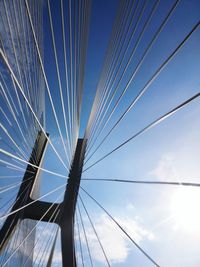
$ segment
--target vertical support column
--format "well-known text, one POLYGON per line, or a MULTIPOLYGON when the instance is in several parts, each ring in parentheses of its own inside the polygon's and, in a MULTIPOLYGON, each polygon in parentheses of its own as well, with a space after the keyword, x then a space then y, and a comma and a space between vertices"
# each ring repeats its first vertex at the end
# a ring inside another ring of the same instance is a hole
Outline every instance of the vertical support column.
POLYGON ((63 202, 61 208, 60 226, 61 228, 61 237, 62 257, 63 267, 76 267, 75 249, 74 240, 74 221, 75 209, 77 200, 81 177, 84 157, 85 153, 85 147, 86 147, 84 139, 78 139, 77 145, 71 169, 69 176, 67 187, 65 193, 63 202))

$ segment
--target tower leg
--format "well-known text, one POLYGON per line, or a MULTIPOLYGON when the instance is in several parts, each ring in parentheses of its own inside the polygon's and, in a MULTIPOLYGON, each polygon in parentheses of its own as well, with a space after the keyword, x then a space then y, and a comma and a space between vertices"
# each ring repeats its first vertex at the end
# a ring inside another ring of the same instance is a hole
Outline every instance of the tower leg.
MULTIPOLYGON (((34 191, 34 188, 36 181, 38 170, 30 165, 28 165, 22 181, 22 182, 15 200, 15 203, 12 208, 10 212, 12 212, 16 210, 26 204, 27 204, 30 198, 31 192, 34 191)), ((1 254, 5 246, 12 236, 15 230, 15 228, 18 223, 22 218, 23 220, 23 212, 17 212, 7 217, 1 229, 0 230, 0 252, 1 254)), ((29 163, 39 166, 41 165, 42 157, 45 150, 47 144, 47 140, 45 136, 42 132, 39 132, 33 148, 33 150, 29 160, 29 163)))
POLYGON ((65 193, 63 202, 61 208, 61 218, 60 222, 61 232, 61 237, 62 257, 63 267, 76 267, 75 249, 74 240, 74 217, 80 182, 82 171, 83 163, 85 152, 85 141, 82 139, 78 139, 78 141, 74 158, 69 176, 67 187, 65 193))

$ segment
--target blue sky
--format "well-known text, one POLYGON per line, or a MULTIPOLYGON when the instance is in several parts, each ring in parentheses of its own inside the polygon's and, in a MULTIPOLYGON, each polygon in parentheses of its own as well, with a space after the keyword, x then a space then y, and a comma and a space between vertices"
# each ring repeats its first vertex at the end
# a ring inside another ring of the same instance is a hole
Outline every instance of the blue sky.
MULTIPOLYGON (((178 187, 159 185, 147 185, 90 181, 82 181, 81 185, 93 196, 113 215, 132 237, 160 266, 181 267, 191 266, 196 267, 200 265, 199 246, 200 231, 194 222, 200 222, 200 216, 197 209, 200 202, 200 194, 196 188, 183 189, 178 187)), ((200 147, 199 140, 200 123, 199 118, 200 107, 198 98, 189 105, 144 134, 138 137, 87 171, 83 173, 82 178, 111 178, 156 181, 181 181, 200 182, 199 173, 200 169, 198 160, 200 147)), ((189 40, 149 87, 146 92, 113 132, 84 168, 90 165, 141 129, 154 120, 187 99, 199 92, 200 86, 199 64, 200 60, 199 46, 200 38, 200 29, 198 28, 189 40)), ((156 41, 134 79, 124 97, 99 140, 101 140, 137 94, 162 63, 179 44, 198 21, 200 16, 200 2, 196 0, 182 0, 156 41)), ((80 131, 79 136, 83 137, 102 68, 103 62, 118 4, 118 0, 93 0, 92 7, 86 65, 85 69, 83 102, 82 106, 80 131)), ((82 197, 90 213, 112 266, 129 267, 135 266, 140 267, 152 266, 151 262, 147 260, 144 256, 92 201, 84 193, 80 191, 82 197)), ((47 10, 45 5, 44 20, 44 65, 62 131, 64 131, 64 126, 54 59, 53 54, 47 10)), ((175 1, 161 1, 139 45, 134 58, 130 65, 120 86, 121 92, 140 59, 148 43, 171 7, 175 1)), ((51 0, 51 4, 62 83, 64 84, 64 67, 61 40, 60 12, 58 2, 51 0)), ((64 152, 47 95, 46 96, 46 131, 50 133, 50 137, 53 143, 65 160, 64 152)), ((97 267, 105 266, 105 260, 95 238, 84 211, 83 217, 91 245, 91 251, 97 267)), ((45 155, 43 167, 52 171, 67 175, 66 171, 59 162, 51 147, 49 145, 45 155)), ((62 184, 65 180, 42 172, 42 185, 41 194, 45 193, 62 184)), ((60 266, 59 239, 58 239, 53 266, 60 266)), ((89 266, 87 253, 83 234, 81 234, 85 258, 86 266, 89 266)), ((132 43, 136 41, 144 23, 142 19, 132 43)), ((149 1, 144 16, 146 18, 155 1, 149 1)), ((59 197, 57 193, 45 199, 51 201, 59 197)), ((80 248, 78 252, 80 259, 80 248)))

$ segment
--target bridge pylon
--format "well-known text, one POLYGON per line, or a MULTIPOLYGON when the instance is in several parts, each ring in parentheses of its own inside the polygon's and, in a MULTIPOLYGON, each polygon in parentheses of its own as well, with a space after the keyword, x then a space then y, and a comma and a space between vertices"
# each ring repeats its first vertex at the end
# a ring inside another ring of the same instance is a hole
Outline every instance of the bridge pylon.
MULTIPOLYGON (((39 173, 39 168, 36 168, 29 164, 28 165, 20 187, 13 206, 10 213, 30 203, 30 204, 22 210, 24 212, 19 212, 9 215, 6 219, 0 231, 0 253, 2 254, 6 245, 13 235, 18 224, 21 221, 25 219, 31 219, 33 220, 54 223, 58 224, 61 230, 61 232, 62 267, 76 267, 75 247, 74 236, 74 222, 75 212, 81 177, 85 152, 86 143, 84 139, 78 139, 77 144, 68 179, 62 203, 51 203, 38 200, 33 203, 32 193, 37 185, 37 180, 39 173)), ((39 132, 34 145, 29 161, 30 163, 40 167, 42 163, 42 161, 48 141, 43 132, 39 132)), ((48 267, 50 264, 48 260, 48 267)))

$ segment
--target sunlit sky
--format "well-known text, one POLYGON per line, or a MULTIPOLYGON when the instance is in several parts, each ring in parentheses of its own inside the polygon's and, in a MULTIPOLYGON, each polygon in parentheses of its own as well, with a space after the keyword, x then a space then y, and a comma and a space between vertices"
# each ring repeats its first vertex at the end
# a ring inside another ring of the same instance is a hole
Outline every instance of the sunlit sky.
MULTIPOLYGON (((200 54, 199 50, 200 36, 200 29, 198 28, 175 56, 152 83, 144 94, 89 161, 84 166, 82 178, 117 179, 127 179, 132 180, 190 182, 200 183, 200 171, 199 158, 200 144, 199 140, 200 124, 199 116, 200 112, 200 102, 199 98, 148 131, 133 140, 85 172, 84 170, 89 166, 147 125, 200 91, 200 54)), ((153 185, 81 180, 81 186, 89 192, 121 225, 138 244, 161 266, 172 267, 200 267, 199 249, 200 229, 200 215, 199 211, 200 199, 200 188, 165 185, 153 185)), ((181 0, 174 12, 153 46, 111 119, 96 143, 97 146, 122 113, 158 68, 180 43, 199 20, 200 14, 200 0, 181 0)), ((102 68, 107 47, 118 5, 118 0, 92 0, 92 6, 86 64, 85 68, 84 89, 79 137, 83 138, 102 68)), ((80 189, 80 194, 90 214, 110 262, 111 266, 130 267, 134 266, 139 267, 153 266, 151 262, 141 253, 99 207, 80 189)), ((58 93, 58 86, 46 5, 44 11, 44 65, 62 130, 64 126, 58 93)), ((161 0, 155 13, 137 49, 133 60, 120 87, 121 92, 124 87, 125 83, 139 61, 149 42, 175 1, 169 0, 161 0)), ((105 260, 85 213, 80 204, 85 226, 91 246, 91 252, 95 267, 107 266, 105 260)), ((48 98, 46 94, 46 130, 59 153, 64 157, 64 152, 48 98)), ((44 157, 43 168, 68 176, 66 172, 50 146, 48 146, 44 157)), ((58 1, 51 1, 52 15, 54 23, 59 62, 62 58, 62 50, 58 48, 61 40, 60 11, 58 1)), ((42 172, 42 180, 41 195, 64 183, 65 179, 42 172)), ((61 266, 60 239, 58 238, 52 266, 61 266)), ((90 266, 84 237, 82 232, 81 237, 85 258, 85 267, 90 266)), ((151 0, 147 3, 146 16, 155 1, 151 0)), ((44 199, 51 201, 58 197, 57 193, 44 199)), ((136 32, 135 41, 145 20, 141 20, 141 24, 136 32)), ((77 247, 79 267, 81 266, 80 251, 77 247)), ((75 230, 76 244, 78 244, 78 236, 75 230)), ((64 80, 64 74, 62 69, 61 76, 64 80)), ((60 63, 60 70, 64 66, 60 63)), ((141 0, 140 5, 145 2, 141 0)))
MULTIPOLYGON (((198 188, 185 188, 163 185, 147 185, 92 181, 82 181, 81 185, 105 207, 121 224, 149 255, 162 266, 200 266, 199 249, 200 230, 198 226, 200 222, 198 207, 200 202, 200 193, 198 188)), ((89 170, 83 173, 82 178, 111 178, 140 180, 177 181, 188 181, 199 182, 199 132, 200 128, 199 117, 200 108, 198 99, 192 103, 111 155, 89 170)), ((199 92, 200 84, 199 66, 200 58, 199 48, 200 34, 199 28, 175 57, 165 68, 151 85, 146 92, 111 135, 86 166, 91 164, 152 121, 193 95, 199 92)), ((110 129, 114 122, 119 116, 160 65, 178 45, 198 20, 200 13, 199 1, 182 0, 153 47, 120 105, 106 130, 110 129)), ((96 87, 98 82, 106 48, 116 10, 117 1, 93 1, 87 59, 84 84, 84 93, 80 137, 83 136, 96 87)), ((144 256, 92 201, 84 193, 80 192, 96 226, 112 266, 153 266, 144 256)), ((136 53, 134 65, 140 57, 151 37, 166 14, 174 1, 161 1, 149 27, 136 53)), ((95 266, 105 266, 105 260, 95 240, 85 214, 84 216, 87 230, 93 240, 91 252, 95 260, 95 266)), ((47 131, 54 133, 52 137, 59 148, 63 149, 56 133, 51 112, 47 102, 47 131)), ((58 172, 65 173, 59 164, 52 164, 56 160, 53 156, 50 148, 47 149, 44 166, 58 172)), ((62 179, 47 176, 50 183, 45 183, 45 191, 63 182, 62 179)), ((46 65, 47 73, 52 72, 47 58, 46 65)), ((48 42, 48 27, 45 32, 45 42, 48 42)), ((50 47, 46 54, 51 55, 50 47)))

